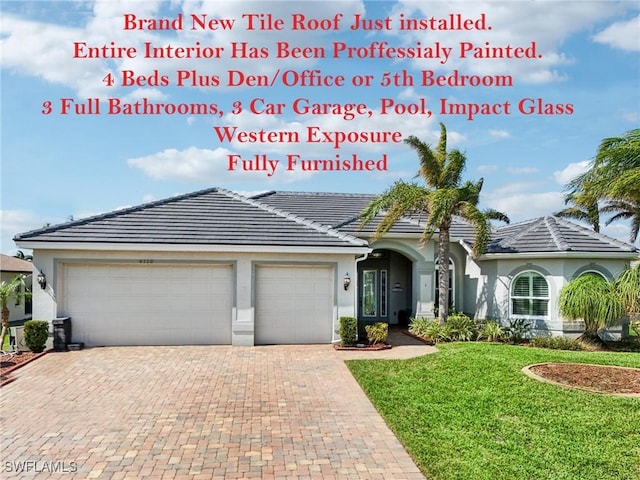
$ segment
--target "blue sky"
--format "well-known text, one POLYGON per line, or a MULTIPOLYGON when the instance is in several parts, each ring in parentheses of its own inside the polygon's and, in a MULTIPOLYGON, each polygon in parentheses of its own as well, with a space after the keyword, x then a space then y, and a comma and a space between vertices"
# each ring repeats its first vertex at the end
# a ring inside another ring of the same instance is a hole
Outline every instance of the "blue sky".
MULTIPOLYGON (((563 186, 570 178, 583 171, 603 138, 622 134, 640 124, 640 9, 636 1, 551 1, 467 2, 409 1, 265 2, 180 0, 64 2, 2 0, 1 51, 2 253, 15 253, 12 237, 17 233, 52 224, 214 186, 249 193, 273 189, 286 190, 379 193, 397 179, 411 180, 417 168, 416 154, 401 142, 389 144, 351 143, 336 150, 327 144, 285 143, 255 144, 219 142, 212 127, 235 126, 242 131, 304 131, 311 126, 327 131, 397 131, 436 143, 439 122, 444 122, 449 132, 449 146, 463 150, 467 156, 466 179, 485 178, 482 205, 504 211, 514 222, 551 213, 563 207, 563 186), (368 172, 318 172, 286 171, 282 165, 271 178, 264 172, 229 171, 229 155, 240 154, 244 159, 263 154, 282 160, 289 154, 300 154, 305 158, 334 158, 335 154, 376 159, 388 155, 388 170, 368 172), (248 75, 273 75, 277 71, 319 70, 324 75, 344 75, 345 87, 283 87, 281 75, 272 87, 226 86, 227 70, 239 70, 248 75), (381 41, 393 47, 452 47, 451 58, 411 60, 330 58, 335 41, 359 48, 381 41), (126 12, 141 18, 174 18, 182 12, 187 26, 191 14, 238 20, 232 31, 124 31, 123 26, 126 12), (224 115, 105 115, 109 97, 130 103, 145 98, 154 103, 216 103, 224 115), (444 18, 456 13, 475 21, 484 14, 491 31, 398 31, 398 17, 444 18), (513 87, 421 87, 421 71, 431 70, 438 75, 510 75, 513 87), (220 59, 141 59, 144 41, 154 45, 225 46, 220 59), (295 98, 308 98, 311 103, 365 103, 372 114, 347 121, 336 115, 302 115, 291 112, 295 98), (460 44, 485 45, 530 47, 533 41, 540 59, 459 58, 460 44), (124 59, 73 59, 74 42, 137 47, 139 57, 124 59), (441 115, 438 108, 443 98, 449 103, 486 104, 511 103, 510 115, 477 115, 470 122, 465 115, 441 115), (269 13, 285 20, 286 31, 246 31, 240 15, 248 13, 269 13), (341 13, 340 30, 294 32, 289 29, 293 13, 311 19, 330 19, 341 13), (543 104, 573 104, 573 114, 521 114, 516 107, 521 98, 542 99, 543 104), (230 114, 234 100, 246 105, 254 98, 287 105, 279 115, 230 114), (276 43, 284 41, 295 47, 326 47, 327 58, 275 59, 276 43), (123 69, 146 75, 168 75, 170 86, 121 87, 119 83, 123 69), (61 98, 72 98, 79 104, 90 98, 101 98, 101 115, 60 115, 61 98), (201 75, 221 77, 220 86, 192 87, 174 85, 177 70, 195 70, 201 75), (380 114, 382 97, 404 105, 424 101, 433 115, 380 114), (268 59, 241 60, 229 58, 231 41, 270 49, 268 59), (356 13, 368 19, 390 19, 391 30, 348 31, 356 13), (405 72, 414 79, 414 85, 379 86, 384 72, 405 72), (365 74, 374 76, 371 87, 350 87, 352 77, 365 74), (101 81, 109 71, 117 84, 109 88, 101 81), (51 101, 54 112, 48 116, 41 113, 46 101, 51 101)), ((626 241, 630 229, 622 222, 603 229, 605 233, 626 241)))

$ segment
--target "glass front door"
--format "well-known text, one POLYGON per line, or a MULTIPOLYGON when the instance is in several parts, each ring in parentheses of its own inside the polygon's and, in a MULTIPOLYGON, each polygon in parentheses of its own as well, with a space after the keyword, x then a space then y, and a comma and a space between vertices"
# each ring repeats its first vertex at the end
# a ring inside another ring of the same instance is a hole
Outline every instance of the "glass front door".
POLYGON ((361 271, 360 288, 360 310, 360 318, 367 323, 371 323, 379 321, 387 321, 388 313, 388 278, 386 269, 375 269, 364 269, 361 271))

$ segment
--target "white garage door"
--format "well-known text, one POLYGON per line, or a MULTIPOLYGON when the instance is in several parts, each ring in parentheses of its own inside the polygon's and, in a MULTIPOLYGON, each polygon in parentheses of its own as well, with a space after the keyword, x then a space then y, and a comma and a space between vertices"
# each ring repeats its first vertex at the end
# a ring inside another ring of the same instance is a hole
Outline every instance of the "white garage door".
POLYGON ((174 345, 197 344, 231 344, 232 282, 232 269, 230 265, 118 264, 68 264, 63 267, 62 307, 64 314, 71 317, 73 342, 83 342, 88 346, 111 345, 174 345))
POLYGON ((316 266, 258 266, 256 272, 255 331, 255 344, 285 344, 330 343, 332 339, 334 301, 334 267, 316 266))

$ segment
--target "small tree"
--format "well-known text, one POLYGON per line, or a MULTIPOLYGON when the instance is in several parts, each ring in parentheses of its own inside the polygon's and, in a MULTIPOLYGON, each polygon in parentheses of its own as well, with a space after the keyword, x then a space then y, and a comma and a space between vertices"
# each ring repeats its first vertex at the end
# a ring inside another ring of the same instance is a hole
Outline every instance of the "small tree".
POLYGON ((561 291, 559 297, 559 309, 562 316, 571 320, 582 320, 585 325, 585 331, 578 339, 601 343, 599 332, 608 327, 620 323, 624 315, 624 307, 621 296, 616 288, 616 284, 608 281, 598 274, 587 273, 569 282, 561 291))
POLYGON ((4 345, 5 338, 8 332, 10 312, 8 307, 11 301, 20 305, 30 293, 26 291, 26 286, 24 280, 25 276, 19 274, 9 281, 4 281, 0 282, 0 298, 1 320, 2 327, 1 331, 0 348, 4 345))
POLYGON ((618 276, 615 283, 617 289, 621 297, 627 315, 640 314, 640 264, 636 264, 635 267, 627 269, 618 276))

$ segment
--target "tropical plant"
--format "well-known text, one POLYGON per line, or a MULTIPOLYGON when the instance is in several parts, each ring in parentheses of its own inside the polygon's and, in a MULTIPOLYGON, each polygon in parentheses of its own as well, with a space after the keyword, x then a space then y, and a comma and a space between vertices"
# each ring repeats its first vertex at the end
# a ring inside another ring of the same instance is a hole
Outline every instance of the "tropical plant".
POLYGON ((638 319, 630 322, 630 327, 631 331, 633 331, 636 337, 640 340, 640 319, 638 319))
POLYGON ((33 262, 33 256, 29 254, 25 254, 23 251, 19 250, 15 253, 14 257, 20 259, 31 262, 32 260, 33 262))
POLYGON ((533 328, 531 322, 526 319, 522 318, 516 318, 510 320, 509 324, 504 330, 505 337, 512 343, 520 343, 531 334, 532 328, 533 328))
POLYGON ((472 341, 477 335, 477 330, 475 322, 469 317, 463 313, 459 312, 454 312, 448 316, 445 323, 448 328, 448 336, 453 341, 472 341))
POLYGON ((0 296, 1 324, 2 324, 0 345, 4 345, 5 339, 8 332, 10 312, 8 307, 11 301, 20 304, 31 294, 26 290, 25 280, 25 276, 20 274, 15 276, 9 281, 4 281, 0 282, 0 296))
POLYGON ((605 138, 601 143, 597 151, 595 158, 586 172, 572 179, 567 186, 566 202, 575 205, 576 210, 563 215, 589 221, 593 224, 593 205, 599 205, 599 212, 613 214, 606 224, 622 219, 631 221, 630 242, 636 242, 640 229, 640 172, 640 129, 633 129, 618 137, 605 138), (589 214, 581 218, 582 213, 589 214))
POLYGON ((624 270, 617 278, 615 282, 615 287, 620 295, 626 314, 631 316, 632 315, 640 313, 640 264, 636 264, 634 267, 624 270))
POLYGON ((388 334, 388 324, 384 322, 378 322, 371 325, 366 325, 365 329, 369 343, 373 345, 383 343, 387 340, 388 334))
POLYGON ((560 292, 558 301, 560 314, 564 317, 571 320, 583 320, 585 327, 584 333, 578 338, 589 342, 600 343, 599 332, 608 327, 619 323, 624 315, 624 306, 621 296, 616 288, 615 283, 608 281, 599 274, 591 273, 586 273, 570 281, 560 292))
POLYGON ((491 342, 499 341, 505 337, 505 331, 496 321, 490 320, 480 324, 478 330, 478 340, 485 339, 491 342))
POLYGON ((418 317, 410 319, 408 330, 410 334, 420 337, 426 338, 426 333, 428 325, 433 321, 425 317, 418 317))
POLYGON ((441 342, 450 340, 449 328, 446 323, 440 323, 437 319, 433 319, 427 326, 425 330, 425 334, 424 338, 432 341, 437 344, 441 342))
POLYGON ((568 218, 583 221, 590 223, 595 232, 600 232, 600 212, 597 198, 583 192, 573 191, 565 195, 565 204, 572 205, 555 213, 557 217, 568 218))
POLYGON ((580 351, 584 349, 584 347, 582 343, 576 340, 561 336, 557 336, 555 337, 535 337, 531 338, 529 343, 532 347, 552 349, 561 350, 580 351))
MULTIPOLYGON (((473 252, 476 257, 485 251, 490 235, 490 220, 495 219, 508 222, 507 216, 495 210, 480 211, 478 206, 483 180, 462 183, 462 173, 466 164, 466 156, 457 149, 447 150, 447 133, 444 124, 440 122, 440 137, 435 149, 414 136, 410 136, 403 141, 417 152, 420 165, 417 176, 424 181, 425 186, 402 181, 398 181, 369 204, 361 213, 362 227, 372 222, 380 215, 384 215, 376 227, 372 240, 382 238, 401 218, 410 217, 423 221, 424 226, 420 241, 424 245, 437 231, 438 235, 438 252, 439 292, 447 292, 449 283, 449 255, 450 230, 454 216, 459 216, 470 222, 474 229, 475 235, 473 252)), ((449 308, 448 295, 439 295, 438 316, 440 323, 444 323, 447 317, 449 308)))

